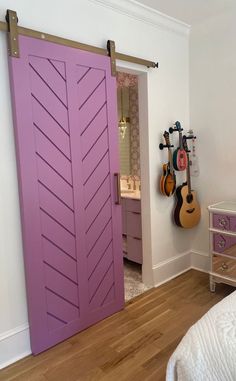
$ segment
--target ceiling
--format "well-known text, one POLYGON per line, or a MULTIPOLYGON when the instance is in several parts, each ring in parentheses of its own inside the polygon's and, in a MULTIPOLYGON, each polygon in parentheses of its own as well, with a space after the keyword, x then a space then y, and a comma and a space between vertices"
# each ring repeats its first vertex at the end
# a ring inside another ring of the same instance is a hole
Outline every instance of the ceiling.
POLYGON ((236 0, 138 0, 138 2, 142 4, 153 8, 158 11, 180 20, 190 25, 192 25, 202 21, 207 18, 222 12, 232 4, 236 0))

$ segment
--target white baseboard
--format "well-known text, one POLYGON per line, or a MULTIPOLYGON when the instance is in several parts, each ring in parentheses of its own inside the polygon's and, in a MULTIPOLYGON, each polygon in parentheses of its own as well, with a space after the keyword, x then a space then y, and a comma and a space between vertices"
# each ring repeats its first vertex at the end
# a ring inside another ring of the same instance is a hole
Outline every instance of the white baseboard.
POLYGON ((0 335, 0 369, 4 368, 9 365, 31 354, 30 339, 29 332, 29 328, 28 324, 24 324, 4 333, 0 335))
POLYGON ((153 267, 153 276, 155 288, 161 285, 189 270, 192 269, 208 273, 210 270, 210 258, 208 254, 203 252, 195 251, 192 250, 171 258, 167 260, 160 263, 153 267))
POLYGON ((159 286, 164 283, 168 281, 185 272, 191 268, 191 257, 189 252, 186 252, 171 258, 167 260, 161 262, 155 266, 153 268, 153 275, 154 283, 155 287, 159 286))
POLYGON ((191 268, 204 272, 208 273, 210 270, 210 257, 208 253, 201 252, 199 251, 195 251, 191 250, 190 252, 191 260, 191 268))

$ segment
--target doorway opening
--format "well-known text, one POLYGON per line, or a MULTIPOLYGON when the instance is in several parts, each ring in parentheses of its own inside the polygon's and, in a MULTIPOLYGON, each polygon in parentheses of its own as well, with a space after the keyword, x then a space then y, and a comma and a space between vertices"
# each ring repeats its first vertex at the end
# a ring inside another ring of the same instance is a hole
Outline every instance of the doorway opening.
POLYGON ((140 157, 140 138, 139 115, 139 79, 138 75, 122 72, 117 72, 117 91, 118 113, 119 152, 120 156, 121 190, 122 222, 122 232, 123 250, 124 270, 125 302, 148 290, 151 287, 143 283, 142 276, 142 268, 145 256, 144 257, 142 238, 142 212, 141 203, 142 187, 140 157))

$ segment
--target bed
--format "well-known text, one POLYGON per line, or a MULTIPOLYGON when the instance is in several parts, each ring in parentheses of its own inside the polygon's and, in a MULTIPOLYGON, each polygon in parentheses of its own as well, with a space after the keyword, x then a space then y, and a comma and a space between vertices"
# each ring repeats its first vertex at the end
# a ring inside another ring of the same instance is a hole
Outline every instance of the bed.
POLYGON ((213 307, 195 324, 189 330, 182 340, 169 360, 167 367, 166 381, 236 381, 236 290, 213 307))

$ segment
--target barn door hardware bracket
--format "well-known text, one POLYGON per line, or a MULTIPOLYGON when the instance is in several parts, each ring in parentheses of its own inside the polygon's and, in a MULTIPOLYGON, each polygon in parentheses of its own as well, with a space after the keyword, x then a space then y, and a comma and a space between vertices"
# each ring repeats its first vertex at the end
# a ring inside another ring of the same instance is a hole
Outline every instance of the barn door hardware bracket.
POLYGON ((116 57, 115 46, 115 42, 111 40, 108 40, 107 43, 107 47, 108 55, 110 56, 111 64, 111 74, 112 76, 116 76, 116 57))
POLYGON ((8 27, 8 45, 9 55, 13 57, 19 58, 19 53, 18 34, 18 29, 17 25, 18 21, 17 13, 14 11, 8 9, 6 13, 6 20, 8 27))

